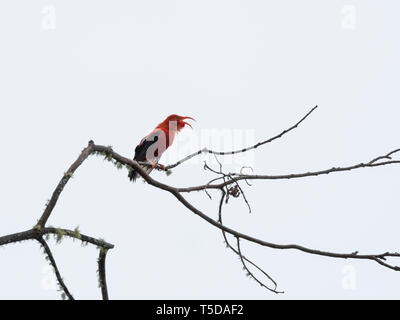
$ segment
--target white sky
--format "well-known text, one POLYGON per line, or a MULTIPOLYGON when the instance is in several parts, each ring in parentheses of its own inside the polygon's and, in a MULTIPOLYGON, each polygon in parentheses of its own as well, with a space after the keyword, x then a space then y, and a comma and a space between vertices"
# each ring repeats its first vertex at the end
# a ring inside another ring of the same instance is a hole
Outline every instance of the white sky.
MULTIPOLYGON (((112 145, 117 152, 133 157, 134 147, 151 129, 171 113, 193 116, 197 121, 193 131, 185 129, 160 163, 167 164, 183 152, 209 145, 202 135, 213 131, 211 144, 218 144, 220 131, 240 133, 233 141, 235 146, 269 137, 292 125, 317 103, 320 107, 298 130, 240 160, 252 165, 256 173, 273 174, 300 172, 358 163, 400 147, 398 128, 399 110, 399 1, 253 1, 159 1, 35 1, 9 0, 0 3, 0 133, 2 146, 0 192, 0 235, 24 230, 34 225, 61 176, 91 138, 98 144, 112 145)), ((243 251, 273 276, 285 294, 274 296, 246 277, 236 256, 224 248, 221 233, 187 210, 170 195, 140 182, 133 184, 128 181, 126 170, 119 171, 99 158, 92 157, 79 169, 64 191, 48 224, 73 229, 78 225, 83 233, 104 238, 116 246, 108 253, 107 276, 110 297, 125 299, 152 298, 211 298, 278 299, 301 298, 399 298, 400 274, 383 268, 372 262, 336 260, 292 251, 278 251, 243 243, 243 251)), ((391 166, 292 181, 257 181, 245 191, 254 211, 250 216, 241 200, 233 199, 225 208, 225 223, 231 227, 271 242, 299 244, 317 249, 344 252, 374 253, 399 250, 398 239, 399 212, 397 199, 399 187, 399 167, 391 166)), ((58 299, 61 295, 52 287, 46 263, 37 243, 27 242, 1 248, 0 299, 17 298, 58 299)), ((64 279, 76 298, 100 298, 96 273, 98 252, 90 246, 82 247, 77 241, 65 240, 61 245, 50 244, 64 279)), ((176 168, 171 176, 156 172, 153 177, 174 186, 188 186, 206 182, 212 177, 202 169, 200 158, 176 168)), ((211 202, 204 193, 188 195, 191 201, 210 216, 216 217, 218 193, 211 202)), ((224 159, 226 171, 238 168, 228 159, 224 159)), ((229 136, 219 149, 231 150, 229 136)))

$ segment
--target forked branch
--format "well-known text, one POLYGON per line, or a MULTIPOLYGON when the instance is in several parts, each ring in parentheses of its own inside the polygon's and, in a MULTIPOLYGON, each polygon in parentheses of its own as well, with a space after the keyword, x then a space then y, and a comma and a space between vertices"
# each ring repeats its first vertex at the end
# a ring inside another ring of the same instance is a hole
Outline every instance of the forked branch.
MULTIPOLYGON (((119 168, 125 167, 129 170, 134 168, 150 186, 169 192, 184 206, 191 212, 197 215, 211 225, 221 231, 226 244, 239 258, 243 267, 250 277, 265 288, 275 293, 279 293, 276 282, 261 268, 242 253, 241 241, 246 241, 273 249, 288 250, 295 250, 310 254, 333 258, 367 260, 373 261, 386 268, 399 271, 399 266, 389 263, 387 258, 400 258, 400 252, 388 252, 373 254, 359 254, 357 250, 350 253, 340 253, 309 248, 296 244, 278 244, 259 239, 226 226, 222 220, 222 211, 223 203, 228 201, 230 196, 236 197, 242 195, 243 199, 250 208, 249 203, 240 185, 242 181, 247 182, 251 180, 276 180, 301 178, 348 171, 364 168, 369 168, 396 164, 400 164, 400 160, 394 160, 393 156, 400 152, 400 149, 396 149, 384 155, 378 156, 367 162, 362 162, 351 166, 335 167, 323 170, 277 175, 259 175, 236 173, 224 173, 221 164, 216 157, 220 167, 218 171, 205 164, 205 168, 218 176, 203 185, 187 187, 174 187, 163 183, 150 177, 143 169, 139 163, 117 153, 109 146, 96 145, 92 140, 88 145, 63 175, 45 209, 34 228, 25 231, 0 237, 0 246, 26 240, 37 240, 43 247, 55 271, 57 279, 64 293, 69 299, 73 298, 61 276, 49 247, 43 237, 53 234, 58 238, 65 236, 71 237, 96 246, 100 250, 98 260, 99 282, 103 299, 108 299, 108 294, 105 267, 106 255, 109 249, 114 248, 112 244, 82 234, 77 230, 71 230, 49 227, 46 224, 56 205, 60 195, 71 177, 83 162, 92 154, 103 156, 119 168), (218 220, 215 220, 194 206, 183 197, 184 193, 196 191, 205 191, 211 197, 207 191, 215 189, 221 192, 218 216, 218 220), (250 270, 249 265, 257 269, 273 286, 268 286, 250 270), (228 234, 236 238, 236 248, 228 240, 228 234)), ((246 148, 234 151, 224 152, 203 149, 186 157, 174 164, 167 166, 166 170, 174 168, 186 161, 204 152, 222 156, 249 151, 273 141, 296 128, 318 107, 316 106, 309 111, 305 116, 292 126, 273 137, 246 148)))

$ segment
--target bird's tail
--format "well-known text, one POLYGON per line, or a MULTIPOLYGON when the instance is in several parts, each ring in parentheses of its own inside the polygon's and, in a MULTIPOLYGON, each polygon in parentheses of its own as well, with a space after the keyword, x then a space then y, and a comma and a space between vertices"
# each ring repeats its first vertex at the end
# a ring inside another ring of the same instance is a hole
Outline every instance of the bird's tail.
POLYGON ((139 175, 135 169, 131 169, 133 170, 130 170, 128 176, 130 180, 131 181, 135 182, 138 176, 139 175))
MULTIPOLYGON (((140 177, 140 175, 135 169, 131 169, 129 172, 128 176, 130 180, 130 181, 135 182, 138 177, 140 177)), ((153 169, 152 167, 148 166, 141 166, 146 173, 149 174, 153 169)))

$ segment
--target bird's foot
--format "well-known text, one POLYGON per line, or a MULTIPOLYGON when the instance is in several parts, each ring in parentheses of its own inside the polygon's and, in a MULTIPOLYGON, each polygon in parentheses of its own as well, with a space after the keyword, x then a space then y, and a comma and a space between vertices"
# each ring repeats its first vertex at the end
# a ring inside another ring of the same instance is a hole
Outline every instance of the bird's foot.
POLYGON ((166 167, 164 165, 150 161, 149 161, 153 170, 154 168, 158 169, 162 169, 160 170, 166 171, 166 167))

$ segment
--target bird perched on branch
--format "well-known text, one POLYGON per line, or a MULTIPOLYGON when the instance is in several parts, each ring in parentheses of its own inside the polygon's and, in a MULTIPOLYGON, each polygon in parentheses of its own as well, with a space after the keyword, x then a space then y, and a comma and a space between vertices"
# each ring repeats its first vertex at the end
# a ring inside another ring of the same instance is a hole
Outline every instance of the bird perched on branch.
MULTIPOLYGON (((184 120, 189 119, 196 121, 191 117, 173 114, 169 116, 162 122, 158 124, 156 128, 140 141, 139 145, 136 146, 134 160, 141 162, 148 162, 150 165, 141 165, 148 175, 156 166, 158 166, 165 170, 164 166, 158 163, 162 155, 173 142, 176 134, 187 125, 192 128, 192 126, 184 120)), ((139 175, 135 169, 130 170, 128 177, 134 182, 139 175)))

